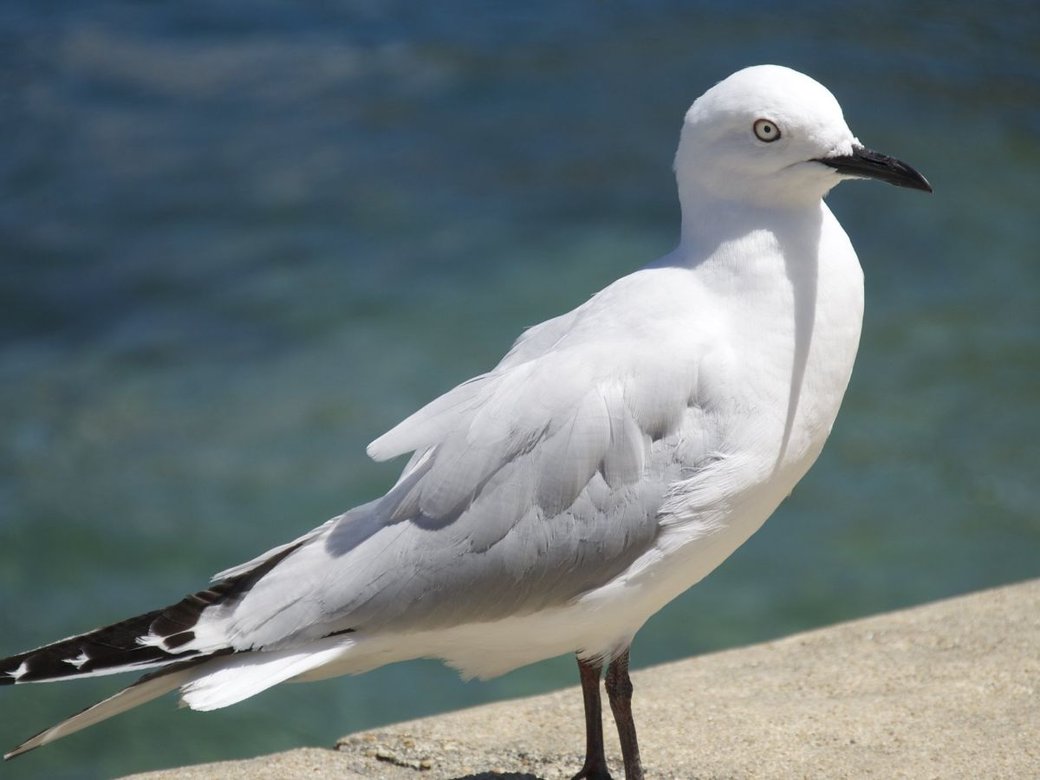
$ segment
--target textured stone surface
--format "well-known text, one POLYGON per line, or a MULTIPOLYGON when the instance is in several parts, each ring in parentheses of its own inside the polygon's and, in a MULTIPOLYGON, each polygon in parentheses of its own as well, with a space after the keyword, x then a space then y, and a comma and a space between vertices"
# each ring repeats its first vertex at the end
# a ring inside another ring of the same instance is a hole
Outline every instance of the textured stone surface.
MULTIPOLYGON (((1037 580, 640 671, 634 675, 636 717, 647 778, 1013 778, 1040 777, 1040 584, 1037 580)), ((184 780, 199 778, 369 778, 439 780, 462 778, 570 778, 582 763, 583 733, 580 692, 575 688, 543 696, 485 706, 343 737, 335 750, 309 748, 261 758, 137 775, 135 780, 184 780)), ((616 778, 622 774, 610 715, 605 723, 616 778)))

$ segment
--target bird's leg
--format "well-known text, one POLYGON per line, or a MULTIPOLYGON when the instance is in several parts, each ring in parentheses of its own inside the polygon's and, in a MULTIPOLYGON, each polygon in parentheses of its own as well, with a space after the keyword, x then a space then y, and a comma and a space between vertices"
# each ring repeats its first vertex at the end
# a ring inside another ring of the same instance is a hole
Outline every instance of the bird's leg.
POLYGON ((629 650, 627 647, 624 652, 608 664, 605 680, 605 685, 617 728, 622 750, 626 780, 643 780, 644 776, 640 758, 635 727, 631 707, 631 701, 633 689, 629 674, 629 650))
POLYGON ((601 661, 587 661, 577 658, 583 694, 586 726, 586 757, 582 768, 571 780, 612 780, 607 768, 604 750, 601 709, 601 702, 599 685, 603 666, 601 661))

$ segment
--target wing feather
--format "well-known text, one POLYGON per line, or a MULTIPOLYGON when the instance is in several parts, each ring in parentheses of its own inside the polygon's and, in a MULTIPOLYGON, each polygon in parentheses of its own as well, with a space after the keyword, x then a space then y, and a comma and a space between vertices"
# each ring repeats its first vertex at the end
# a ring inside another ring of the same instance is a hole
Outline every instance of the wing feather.
POLYGON ((660 509, 669 489, 710 442, 689 427, 701 418, 689 412, 697 391, 697 367, 711 341, 690 339, 681 315, 692 298, 680 278, 646 285, 657 298, 643 300, 643 279, 637 274, 613 286, 579 309, 528 331, 494 370, 449 391, 370 444, 369 453, 379 459, 414 451, 400 479, 383 498, 347 513, 323 528, 264 577, 231 609, 211 616, 238 648, 285 647, 347 629, 363 632, 392 627, 411 630, 493 619, 564 603, 610 580, 656 543, 660 509), (665 328, 642 312, 670 307, 680 312, 665 328))

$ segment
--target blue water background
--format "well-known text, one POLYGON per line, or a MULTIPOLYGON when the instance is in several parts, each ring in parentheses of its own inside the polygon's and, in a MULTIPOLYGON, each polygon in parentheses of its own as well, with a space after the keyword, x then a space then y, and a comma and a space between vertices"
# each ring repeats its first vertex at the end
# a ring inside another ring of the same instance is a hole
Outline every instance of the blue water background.
MULTIPOLYGON (((655 617, 637 637, 633 661, 642 666, 1039 575, 1040 254, 1037 241, 1040 145, 1040 5, 1028 2, 808 3, 525 3, 265 2, 90 3, 7 0, 0 14, 0 651, 14 652, 170 602, 204 584, 210 574, 280 543, 388 487, 401 464, 373 464, 363 445, 430 398, 493 364, 522 328, 575 306, 606 283, 669 250, 676 240, 678 212, 670 166, 681 118, 692 98, 747 63, 778 62, 806 71, 833 89, 862 141, 920 167, 936 187, 934 197, 873 183, 845 183, 828 199, 858 248, 866 272, 868 303, 861 355, 840 418, 820 462, 765 528, 717 572, 655 617)), ((228 710, 203 714, 177 710, 170 697, 2 767, 3 778, 88 778, 331 742, 351 730, 576 683, 572 659, 562 657, 486 683, 465 683, 432 661, 398 665, 360 677, 277 689, 228 710)), ((0 690, 0 746, 5 748, 118 687, 113 679, 0 690)))

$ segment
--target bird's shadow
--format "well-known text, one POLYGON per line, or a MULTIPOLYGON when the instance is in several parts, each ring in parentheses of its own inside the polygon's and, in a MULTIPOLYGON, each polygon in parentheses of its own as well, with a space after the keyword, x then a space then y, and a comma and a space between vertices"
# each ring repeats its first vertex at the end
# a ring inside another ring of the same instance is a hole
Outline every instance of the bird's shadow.
POLYGON ((478 774, 472 774, 455 778, 454 780, 542 780, 542 778, 532 774, 510 773, 488 772, 483 772, 478 774))

